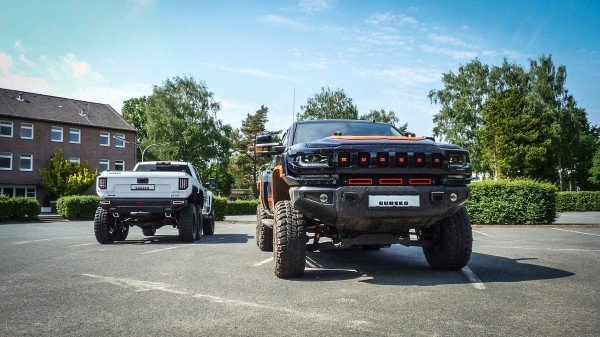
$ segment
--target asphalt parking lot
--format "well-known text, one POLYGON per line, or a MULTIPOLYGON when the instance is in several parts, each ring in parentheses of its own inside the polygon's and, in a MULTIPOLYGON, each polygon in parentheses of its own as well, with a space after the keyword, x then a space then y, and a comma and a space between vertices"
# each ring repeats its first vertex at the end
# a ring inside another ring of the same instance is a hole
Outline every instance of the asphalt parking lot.
POLYGON ((271 253, 260 252, 254 243, 254 224, 239 222, 218 222, 215 235, 191 244, 180 244, 174 229, 162 228, 153 239, 143 237, 140 229, 133 227, 127 241, 108 245, 96 244, 89 222, 0 224, 0 336, 172 335, 225 336, 401 336, 484 336, 488 335, 517 336, 598 336, 600 329, 600 230, 596 227, 476 227, 474 250, 468 269, 456 272, 440 272, 429 269, 420 248, 396 246, 378 251, 348 250, 310 253, 308 259, 306 276, 292 280, 280 280, 273 275, 271 253))

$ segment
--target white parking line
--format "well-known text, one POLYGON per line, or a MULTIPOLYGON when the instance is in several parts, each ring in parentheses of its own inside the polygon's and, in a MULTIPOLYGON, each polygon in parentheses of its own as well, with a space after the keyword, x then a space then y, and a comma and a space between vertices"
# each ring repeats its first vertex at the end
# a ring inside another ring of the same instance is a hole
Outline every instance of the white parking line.
POLYGON ((154 250, 141 253, 139 254, 141 255, 153 253, 163 251, 180 248, 185 247, 190 247, 193 245, 179 245, 181 246, 176 246, 159 249, 154 250))
POLYGON ((480 290, 484 290, 488 288, 485 285, 477 276, 468 266, 466 266, 461 269, 461 271, 466 277, 473 287, 480 290))
POLYGON ((600 251, 600 249, 590 249, 568 248, 558 248, 538 247, 534 247, 512 246, 496 246, 486 245, 484 246, 476 246, 476 248, 491 248, 512 249, 534 250, 562 251, 580 251, 584 252, 586 251, 591 252, 595 252, 600 251))
POLYGON ((80 244, 76 245, 68 246, 67 248, 77 247, 84 246, 93 245, 98 243, 95 242, 93 243, 80 244))
POLYGON ((269 258, 254 264, 253 266, 255 267, 260 266, 262 265, 270 262, 273 261, 273 257, 271 257, 269 258))
POLYGON ((552 228, 552 229, 560 231, 575 233, 587 235, 596 236, 600 236, 600 234, 596 234, 584 232, 569 230, 557 228, 552 228))
POLYGON ((486 233, 481 232, 476 230, 472 230, 473 232, 489 237, 495 237, 491 235, 486 233))
POLYGON ((17 245, 28 243, 40 242, 56 240, 68 239, 81 238, 90 238, 90 236, 79 236, 75 237, 63 237, 55 238, 41 239, 33 240, 21 241, 12 243, 12 244, 17 245))

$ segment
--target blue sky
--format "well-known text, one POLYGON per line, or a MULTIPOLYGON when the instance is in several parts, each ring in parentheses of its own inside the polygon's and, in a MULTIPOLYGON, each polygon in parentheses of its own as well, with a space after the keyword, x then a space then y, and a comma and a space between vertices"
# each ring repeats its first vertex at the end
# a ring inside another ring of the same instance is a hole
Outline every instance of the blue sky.
POLYGON ((541 54, 552 54, 556 64, 567 65, 567 86, 594 125, 600 123, 600 3, 596 1, 377 1, 305 0, 286 2, 262 1, 176 1, 154 0, 108 1, 4 1, 0 5, 0 87, 4 87, 108 103, 119 110, 124 99, 150 94, 153 85, 175 75, 191 75, 204 81, 222 103, 221 120, 238 127, 246 113, 255 111, 262 103, 270 108, 270 129, 285 129, 292 120, 294 88, 296 93, 296 112, 320 87, 343 88, 358 106, 361 113, 380 108, 390 109, 416 133, 430 135, 432 128, 432 116, 439 109, 427 100, 429 90, 441 87, 441 73, 456 69, 476 57, 489 64, 499 64, 504 57, 522 64, 541 54))

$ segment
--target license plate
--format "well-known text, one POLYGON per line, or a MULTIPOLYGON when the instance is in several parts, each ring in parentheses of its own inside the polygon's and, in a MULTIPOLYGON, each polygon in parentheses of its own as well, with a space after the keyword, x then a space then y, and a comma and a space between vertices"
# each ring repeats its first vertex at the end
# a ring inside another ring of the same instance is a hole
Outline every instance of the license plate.
POLYGON ((155 190, 155 185, 153 184, 132 184, 131 186, 131 190, 155 190))
POLYGON ((419 195, 371 195, 368 200, 370 208, 396 208, 417 207, 421 206, 420 205, 419 195))

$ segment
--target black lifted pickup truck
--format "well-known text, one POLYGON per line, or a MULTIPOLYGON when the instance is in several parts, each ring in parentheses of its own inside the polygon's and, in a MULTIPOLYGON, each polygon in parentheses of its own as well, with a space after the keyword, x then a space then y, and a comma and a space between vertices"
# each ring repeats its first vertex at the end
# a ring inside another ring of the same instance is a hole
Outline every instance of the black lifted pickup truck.
POLYGON ((459 146, 436 143, 433 139, 408 133, 402 134, 392 125, 359 120, 313 120, 295 122, 283 136, 282 143, 274 143, 271 135, 259 135, 256 140, 256 155, 274 156, 270 166, 259 174, 258 184, 260 200, 257 210, 257 246, 264 251, 274 251, 275 275, 283 278, 299 276, 304 273, 306 252, 336 247, 342 248, 356 246, 371 250, 387 247, 396 243, 408 246, 421 246, 430 265, 438 270, 456 270, 465 266, 470 258, 472 246, 472 232, 469 217, 463 205, 468 198, 472 167, 469 161, 469 153, 459 146), (318 242, 322 238, 331 238, 326 242, 318 242))

